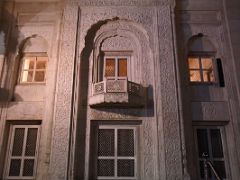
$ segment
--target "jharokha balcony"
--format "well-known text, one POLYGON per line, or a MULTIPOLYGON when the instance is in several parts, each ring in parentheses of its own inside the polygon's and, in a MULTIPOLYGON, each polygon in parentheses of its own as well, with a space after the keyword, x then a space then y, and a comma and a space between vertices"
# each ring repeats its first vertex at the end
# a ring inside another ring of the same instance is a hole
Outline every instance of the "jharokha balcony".
POLYGON ((131 107, 142 107, 145 105, 146 99, 146 88, 145 88, 139 84, 129 81, 126 77, 123 77, 115 79, 109 78, 105 78, 103 81, 99 82, 93 84, 92 95, 90 99, 89 103, 91 107, 110 107, 114 106, 131 107))

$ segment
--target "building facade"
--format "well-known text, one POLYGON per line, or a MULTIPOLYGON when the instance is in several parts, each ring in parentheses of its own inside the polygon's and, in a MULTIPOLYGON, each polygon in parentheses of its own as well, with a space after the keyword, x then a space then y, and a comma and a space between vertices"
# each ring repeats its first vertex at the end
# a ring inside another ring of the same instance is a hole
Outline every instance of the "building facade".
POLYGON ((118 0, 2 0, 0 6, 0 179, 62 180, 125 179, 129 180, 188 179, 216 179, 213 168, 221 179, 236 180, 240 177, 240 84, 239 80, 240 54, 240 1, 234 0, 118 0), (214 165, 212 170, 210 164, 214 165))

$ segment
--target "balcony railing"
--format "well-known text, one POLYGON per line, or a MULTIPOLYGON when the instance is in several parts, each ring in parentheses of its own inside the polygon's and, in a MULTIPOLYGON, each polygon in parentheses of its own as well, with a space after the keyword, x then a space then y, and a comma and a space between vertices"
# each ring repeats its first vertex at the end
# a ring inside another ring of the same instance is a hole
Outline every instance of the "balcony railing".
POLYGON ((98 82, 93 84, 92 91, 92 96, 90 99, 90 105, 96 105, 103 104, 101 105, 114 104, 120 105, 122 104, 130 106, 132 105, 137 106, 143 106, 144 102, 143 101, 145 100, 146 88, 142 87, 141 85, 130 81, 129 82, 127 78, 119 78, 115 79, 111 78, 105 78, 104 81, 98 82))

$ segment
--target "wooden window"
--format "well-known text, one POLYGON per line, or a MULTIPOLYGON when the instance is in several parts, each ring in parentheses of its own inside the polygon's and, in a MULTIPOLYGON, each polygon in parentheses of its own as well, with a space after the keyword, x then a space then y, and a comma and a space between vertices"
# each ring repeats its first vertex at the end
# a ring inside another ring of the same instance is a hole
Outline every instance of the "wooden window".
POLYGON ((210 83, 215 82, 214 70, 213 65, 213 59, 212 57, 196 56, 191 56, 188 58, 189 74, 190 78, 190 82, 191 82, 210 83))
POLYGON ((38 147, 40 129, 40 125, 12 125, 11 127, 9 144, 8 149, 8 153, 6 162, 7 164, 5 172, 5 175, 6 179, 31 179, 35 178, 37 161, 38 147))
POLYGON ((128 73, 128 58, 126 57, 105 57, 105 71, 104 76, 109 78, 113 77, 111 78, 127 77, 128 73))
POLYGON ((136 173, 137 167, 137 150, 136 143, 137 145, 136 131, 136 127, 127 126, 129 127, 121 126, 111 126, 103 125, 99 126, 97 138, 97 144, 98 148, 97 153, 97 179, 132 179, 137 180, 137 171, 136 173))
POLYGON ((48 60, 47 56, 41 55, 33 56, 35 55, 27 55, 23 57, 22 69, 21 72, 20 83, 38 83, 45 82, 45 78, 47 62, 48 60))
MULTIPOLYGON (((199 170, 200 178, 204 180, 204 161, 203 154, 209 155, 208 156, 208 160, 210 160, 221 179, 227 179, 226 164, 226 151, 224 148, 224 136, 223 129, 218 127, 197 127, 196 130, 197 150, 198 154, 199 170)), ((209 180, 213 180, 216 178, 208 165, 208 176, 209 180)))

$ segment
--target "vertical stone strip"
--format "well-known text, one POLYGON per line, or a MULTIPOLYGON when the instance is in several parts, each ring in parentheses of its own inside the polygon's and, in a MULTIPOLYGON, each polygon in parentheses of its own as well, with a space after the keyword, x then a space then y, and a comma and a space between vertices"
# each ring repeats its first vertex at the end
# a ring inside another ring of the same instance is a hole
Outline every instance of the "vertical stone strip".
POLYGON ((67 180, 68 163, 69 147, 70 133, 71 111, 72 107, 73 85, 74 62, 75 60, 76 37, 77 31, 78 7, 75 3, 68 3, 65 7, 63 14, 63 19, 62 34, 60 48, 58 67, 57 80, 56 96, 55 107, 55 112, 53 130, 51 157, 50 166, 50 180, 67 180))
MULTIPOLYGON (((160 162, 160 169, 161 167, 161 163, 163 163, 165 167, 166 173, 165 175, 166 179, 183 179, 182 164, 181 148, 180 125, 178 111, 176 79, 175 64, 173 41, 170 6, 162 6, 158 8, 158 28, 159 50, 159 59, 160 63, 159 66, 160 76, 158 77, 157 86, 160 87, 160 99, 159 103, 161 115, 158 114, 159 125, 160 129, 159 130, 163 136, 163 140, 159 140, 159 147, 163 142, 164 146, 164 156, 160 155, 160 156, 165 158, 165 162, 160 162)), ((159 149, 163 149, 160 146, 159 149)), ((161 158, 160 161, 164 161, 161 158)))

